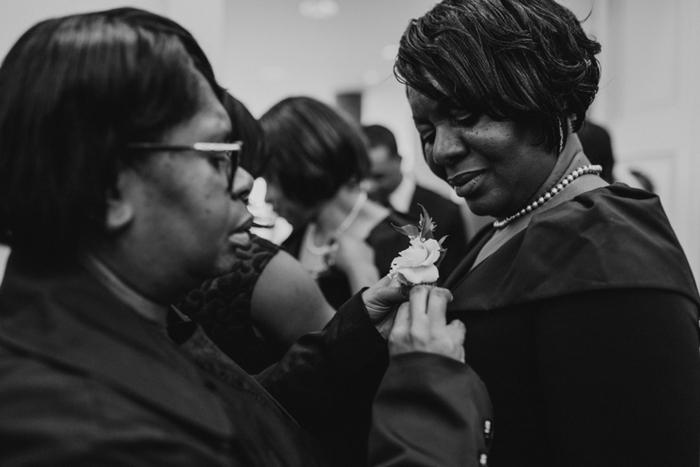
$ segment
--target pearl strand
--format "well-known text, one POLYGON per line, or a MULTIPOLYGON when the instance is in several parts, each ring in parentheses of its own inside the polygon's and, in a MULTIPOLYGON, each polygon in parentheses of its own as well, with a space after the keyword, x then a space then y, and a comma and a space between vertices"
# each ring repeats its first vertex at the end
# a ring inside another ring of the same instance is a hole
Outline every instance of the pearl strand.
POLYGON ((567 186, 576 179, 583 175, 590 174, 598 174, 602 172, 602 165, 590 165, 580 167, 561 179, 559 183, 549 190, 538 199, 516 213, 503 219, 494 221, 493 226, 497 229, 502 229, 513 221, 533 211, 540 207, 559 193, 567 186))

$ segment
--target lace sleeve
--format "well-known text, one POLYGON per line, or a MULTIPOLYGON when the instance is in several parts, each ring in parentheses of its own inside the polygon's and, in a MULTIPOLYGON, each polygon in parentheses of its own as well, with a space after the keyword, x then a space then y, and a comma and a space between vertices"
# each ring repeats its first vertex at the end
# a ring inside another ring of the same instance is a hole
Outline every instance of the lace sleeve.
POLYGON ((254 288, 263 270, 279 250, 279 246, 252 234, 250 245, 237 249, 236 254, 238 260, 227 274, 204 282, 201 286, 191 291, 174 305, 184 314, 201 325, 204 330, 219 348, 249 373, 257 373, 279 358, 279 351, 264 340, 255 329, 251 319, 251 300, 254 288))

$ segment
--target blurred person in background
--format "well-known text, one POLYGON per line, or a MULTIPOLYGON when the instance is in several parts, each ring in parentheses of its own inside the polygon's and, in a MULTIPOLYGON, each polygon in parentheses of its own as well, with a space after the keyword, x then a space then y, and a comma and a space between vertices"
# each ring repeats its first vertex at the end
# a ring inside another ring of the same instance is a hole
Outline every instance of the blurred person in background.
POLYGON ((427 164, 463 198, 475 214, 496 217, 493 225, 476 235, 466 257, 444 284, 455 296, 447 307, 448 319, 462 319, 469 331, 465 346, 466 360, 484 380, 493 402, 496 430, 489 461, 490 467, 567 466, 698 466, 700 449, 700 362, 698 328, 700 300, 690 267, 657 195, 600 179, 602 166, 590 163, 576 134, 598 89, 600 44, 587 37, 573 13, 553 0, 443 0, 422 17, 411 22, 402 38, 394 71, 404 84, 427 164))
POLYGON ((610 134, 606 128, 593 122, 587 118, 577 133, 581 143, 584 152, 591 162, 597 164, 601 165, 602 169, 600 176, 608 183, 620 182, 634 188, 639 188, 653 193, 655 191, 654 184, 648 176, 639 170, 631 167, 621 165, 616 163, 613 151, 611 138, 610 134))
POLYGON ((292 97, 279 101, 259 119, 264 131, 269 153, 262 173, 267 183, 266 201, 294 227, 293 232, 283 245, 316 279, 325 297, 333 307, 337 307, 363 287, 371 285, 389 272, 392 260, 409 245, 407 238, 395 230, 393 225, 403 226, 412 220, 370 199, 361 184, 369 172, 369 162, 366 144, 358 124, 328 105, 308 97, 292 97))
POLYGON ((0 465, 329 465, 405 462, 427 466, 425 455, 454 465, 465 460, 476 466, 479 451, 487 449, 479 423, 490 415, 488 398, 479 379, 463 361, 464 326, 446 325, 443 310, 451 295, 444 289, 415 288, 392 320, 389 314, 406 297, 385 280, 359 294, 336 314, 324 330, 301 338, 279 364, 254 380, 212 344, 198 326, 168 305, 206 279, 228 273, 237 261, 236 250, 250 241, 251 216, 244 205, 253 179, 238 167, 239 142, 231 142, 232 126, 209 64, 192 37, 175 22, 147 12, 130 8, 56 18, 36 24, 17 41, 0 67, 0 240, 12 249, 0 294, 0 465), (370 455, 366 457, 371 405, 376 393, 370 455), (449 381, 457 370, 470 392, 449 381), (418 329, 430 338, 416 342, 418 329), (448 414, 435 409, 449 405, 448 414))
POLYGON ((388 128, 378 124, 362 126, 369 145, 370 172, 368 193, 370 198, 414 218, 414 223, 418 221, 420 210, 419 205, 424 206, 436 225, 434 232, 435 237, 439 239, 446 235, 448 236, 443 245, 448 251, 440 265, 440 277, 444 280, 458 264, 466 253, 467 237, 466 230, 459 206, 449 199, 429 189, 418 184, 412 174, 403 174, 401 168, 402 157, 398 152, 395 136, 388 128))

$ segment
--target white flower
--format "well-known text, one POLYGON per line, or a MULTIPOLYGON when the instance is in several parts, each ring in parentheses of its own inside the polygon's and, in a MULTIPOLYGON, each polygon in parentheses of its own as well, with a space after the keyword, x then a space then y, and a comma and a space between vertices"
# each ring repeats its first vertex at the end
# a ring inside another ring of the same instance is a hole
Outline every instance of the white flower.
POLYGON ((401 282, 405 282, 410 284, 431 283, 436 281, 439 277, 438 269, 435 265, 441 254, 441 246, 439 242, 432 238, 426 240, 417 236, 410 239, 410 247, 400 252, 399 256, 394 259, 391 266, 391 275, 401 282))

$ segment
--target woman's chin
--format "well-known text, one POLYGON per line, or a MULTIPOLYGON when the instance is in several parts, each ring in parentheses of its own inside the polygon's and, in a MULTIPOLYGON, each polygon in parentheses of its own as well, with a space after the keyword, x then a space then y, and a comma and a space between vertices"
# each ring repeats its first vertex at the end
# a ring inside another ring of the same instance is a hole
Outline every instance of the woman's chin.
POLYGON ((472 213, 477 216, 494 216, 494 211, 493 207, 490 203, 484 202, 484 200, 479 198, 473 199, 465 198, 467 205, 472 213))

